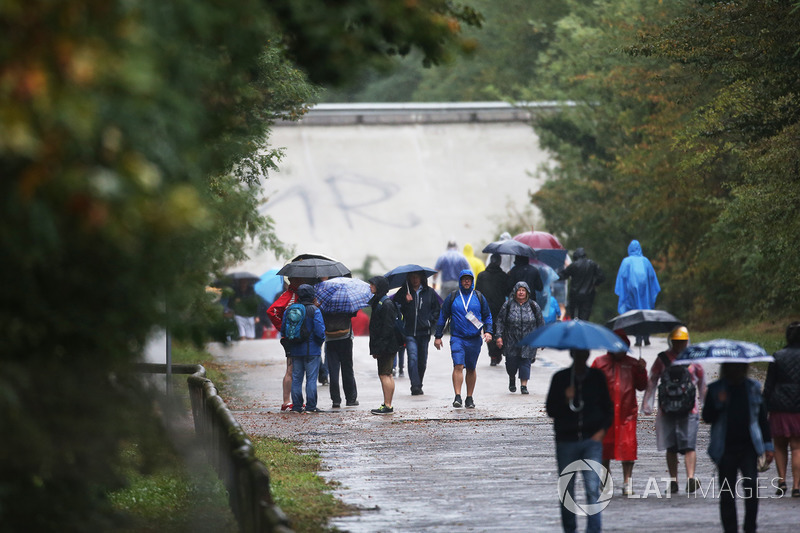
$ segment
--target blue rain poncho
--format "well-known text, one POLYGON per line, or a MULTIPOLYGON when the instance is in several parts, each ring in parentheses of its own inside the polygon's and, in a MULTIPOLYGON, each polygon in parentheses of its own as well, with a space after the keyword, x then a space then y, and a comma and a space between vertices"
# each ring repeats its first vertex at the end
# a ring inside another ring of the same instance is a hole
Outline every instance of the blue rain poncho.
POLYGON ((660 288, 655 271, 651 263, 642 253, 642 249, 638 240, 632 240, 628 247, 628 256, 621 262, 616 281, 615 292, 619 296, 618 310, 620 314, 633 309, 653 309, 660 288))

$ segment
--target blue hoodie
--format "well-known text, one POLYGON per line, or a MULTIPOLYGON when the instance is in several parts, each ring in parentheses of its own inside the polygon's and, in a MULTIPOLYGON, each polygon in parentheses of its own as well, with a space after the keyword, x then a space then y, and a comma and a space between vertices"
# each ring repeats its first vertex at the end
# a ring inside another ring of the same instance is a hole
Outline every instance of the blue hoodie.
POLYGON ((442 306, 436 327, 435 338, 441 338, 447 319, 451 320, 451 335, 456 337, 471 338, 481 335, 481 331, 465 317, 469 310, 483 322, 483 332, 492 333, 492 318, 488 303, 482 295, 474 290, 474 275, 469 269, 463 269, 459 275, 459 289, 446 298, 442 306), (473 279, 473 286, 468 290, 464 290, 460 285, 460 281, 463 276, 468 276, 473 279))
POLYGON ((616 281, 615 292, 619 296, 618 310, 621 314, 633 309, 654 309, 656 298, 661 289, 654 269, 651 263, 642 253, 642 249, 638 240, 632 240, 628 247, 628 256, 621 262, 616 281))

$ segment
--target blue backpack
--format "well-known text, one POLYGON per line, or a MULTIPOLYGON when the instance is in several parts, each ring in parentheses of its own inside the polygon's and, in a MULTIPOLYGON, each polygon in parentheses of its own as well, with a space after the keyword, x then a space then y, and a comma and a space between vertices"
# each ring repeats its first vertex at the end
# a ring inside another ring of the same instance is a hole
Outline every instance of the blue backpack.
POLYGON ((308 341, 311 333, 311 330, 307 323, 307 318, 313 317, 314 309, 309 313, 305 304, 299 303, 294 303, 287 308, 284 314, 283 321, 285 325, 285 331, 283 339, 290 344, 301 344, 308 341))

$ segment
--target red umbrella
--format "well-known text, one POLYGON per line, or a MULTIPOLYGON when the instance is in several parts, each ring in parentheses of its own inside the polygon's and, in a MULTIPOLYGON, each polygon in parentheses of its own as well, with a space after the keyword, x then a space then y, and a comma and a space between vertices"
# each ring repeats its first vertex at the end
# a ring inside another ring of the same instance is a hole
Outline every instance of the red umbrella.
POLYGON ((564 248, 556 237, 549 233, 540 231, 531 231, 515 235, 513 239, 523 243, 535 249, 562 249, 564 248))

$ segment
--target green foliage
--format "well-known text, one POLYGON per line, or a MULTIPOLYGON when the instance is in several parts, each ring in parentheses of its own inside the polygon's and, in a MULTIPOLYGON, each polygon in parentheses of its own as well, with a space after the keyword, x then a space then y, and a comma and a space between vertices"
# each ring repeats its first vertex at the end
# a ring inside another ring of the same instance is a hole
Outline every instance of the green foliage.
POLYGON ((130 374, 150 332, 167 326, 174 336, 202 340, 207 320, 216 310, 204 288, 217 274, 244 257, 244 247, 252 241, 283 252, 270 220, 258 215, 258 185, 280 160, 280 149, 267 144, 270 122, 278 117, 299 118, 318 90, 306 81, 305 71, 321 82, 343 80, 365 64, 381 63, 389 52, 417 48, 431 64, 444 59, 452 48, 469 44, 460 37, 460 22, 479 23, 473 11, 443 1, 310 3, 249 0, 231 3, 202 0, 83 1, 9 0, 0 4, 0 177, 0 273, 6 281, 0 296, 0 424, 5 438, 0 457, 0 528, 11 530, 107 531, 112 514, 105 493, 121 481, 114 467, 120 440, 135 437, 151 418, 146 392, 130 374))

